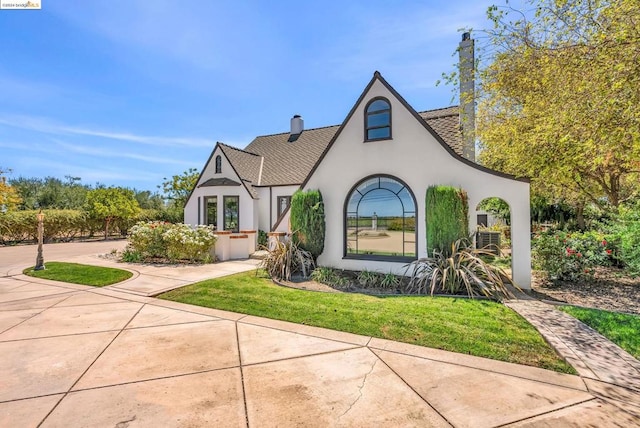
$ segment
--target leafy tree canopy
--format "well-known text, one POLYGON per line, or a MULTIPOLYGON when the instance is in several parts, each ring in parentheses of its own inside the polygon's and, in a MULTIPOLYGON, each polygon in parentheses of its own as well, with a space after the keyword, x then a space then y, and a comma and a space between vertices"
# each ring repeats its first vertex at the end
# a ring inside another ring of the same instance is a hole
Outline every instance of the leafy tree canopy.
POLYGON ((195 168, 191 168, 178 175, 173 175, 170 179, 164 178, 161 186, 157 186, 162 189, 166 199, 170 200, 175 205, 182 209, 186 203, 188 197, 195 186, 199 177, 199 171, 195 168))
POLYGON ((22 199, 20 209, 28 210, 39 209, 80 209, 85 205, 87 192, 88 193, 92 186, 83 184, 79 177, 66 176, 64 181, 54 177, 37 178, 33 177, 19 177, 10 181, 11 185, 16 188, 22 199))
POLYGON ((92 217, 104 220, 105 226, 105 239, 107 238, 110 224, 116 219, 125 219, 132 218, 140 212, 140 208, 132 190, 118 187, 105 187, 92 190, 87 194, 87 211, 92 217))
POLYGON ((572 202, 579 207, 590 201, 604 208, 616 206, 639 192, 640 150, 640 31, 640 3, 636 0, 529 0, 532 11, 519 12, 509 8, 492 7, 487 11, 494 28, 484 31, 488 37, 480 47, 478 73, 479 82, 477 128, 481 146, 480 161, 487 166, 520 176, 530 176, 533 194, 572 202))
POLYGON ((0 168, 0 213, 3 212, 16 209, 22 201, 16 189, 5 181, 7 177, 3 176, 11 170, 0 168))

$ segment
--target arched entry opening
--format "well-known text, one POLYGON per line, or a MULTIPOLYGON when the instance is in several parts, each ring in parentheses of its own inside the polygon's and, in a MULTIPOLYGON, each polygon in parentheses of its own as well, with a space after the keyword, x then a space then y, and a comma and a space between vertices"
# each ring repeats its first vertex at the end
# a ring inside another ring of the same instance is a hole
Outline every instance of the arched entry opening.
POLYGON ((489 197, 480 201, 475 208, 475 234, 476 248, 486 250, 492 253, 493 257, 489 262, 510 271, 512 267, 511 223, 512 223, 510 206, 506 201, 498 197, 489 197))

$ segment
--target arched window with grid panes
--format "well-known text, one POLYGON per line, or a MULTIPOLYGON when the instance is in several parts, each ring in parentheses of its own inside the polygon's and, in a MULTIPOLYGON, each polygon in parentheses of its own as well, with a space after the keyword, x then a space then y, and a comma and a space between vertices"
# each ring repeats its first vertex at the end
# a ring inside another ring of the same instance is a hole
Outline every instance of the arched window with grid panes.
POLYGON ((379 97, 371 100, 367 105, 365 111, 365 141, 373 141, 378 140, 391 139, 391 105, 386 98, 379 97))

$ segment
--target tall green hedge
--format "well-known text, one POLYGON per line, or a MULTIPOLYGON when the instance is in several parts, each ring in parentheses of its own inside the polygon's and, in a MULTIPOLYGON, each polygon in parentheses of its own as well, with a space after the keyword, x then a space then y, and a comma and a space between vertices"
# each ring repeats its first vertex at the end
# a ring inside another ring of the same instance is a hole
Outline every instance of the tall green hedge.
POLYGON ((315 260, 324 251, 325 228, 325 218, 324 207, 321 194, 319 190, 312 190, 304 191, 298 190, 293 195, 291 201, 290 221, 293 234, 293 238, 300 247, 310 252, 315 260))
POLYGON ((446 253, 450 252, 451 244, 460 238, 469 238, 469 230, 468 197, 464 190, 455 188, 450 186, 431 186, 427 189, 425 206, 426 220, 427 250, 429 256, 433 256, 433 251, 435 250, 446 253))
MULTIPOLYGON (((44 218, 44 241, 49 242, 53 240, 67 241, 75 238, 92 236, 103 228, 103 220, 93 218, 84 210, 66 210, 50 209, 43 210, 44 218)), ((0 214, 0 244, 13 244, 28 241, 37 241, 37 218, 38 210, 22 210, 20 211, 8 211, 0 214)), ((119 231, 123 236, 127 234, 129 228, 138 221, 164 220, 162 211, 156 210, 143 210, 134 218, 126 220, 118 220, 116 224, 119 231)))

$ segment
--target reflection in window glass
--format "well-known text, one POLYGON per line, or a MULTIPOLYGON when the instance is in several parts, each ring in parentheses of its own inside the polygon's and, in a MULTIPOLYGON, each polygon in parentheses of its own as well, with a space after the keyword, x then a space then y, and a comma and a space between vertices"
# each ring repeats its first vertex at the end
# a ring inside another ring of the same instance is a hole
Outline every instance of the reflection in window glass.
POLYGON ((237 232, 239 231, 239 196, 224 196, 224 230, 228 231, 237 232))
POLYGON ((391 107, 389 103, 386 99, 375 99, 374 101, 370 102, 366 108, 365 115, 365 140, 387 139, 391 138, 391 107))
POLYGON ((278 212, 277 213, 278 218, 282 216, 283 213, 287 210, 290 205, 291 200, 291 196, 278 196, 277 199, 278 212))
POLYGON ((206 225, 210 225, 217 229, 217 199, 216 195, 211 197, 205 197, 205 213, 206 225))
POLYGON ((387 176, 378 176, 364 181, 354 188, 347 200, 345 218, 346 225, 345 252, 346 256, 377 259, 414 259, 416 255, 416 210, 413 196, 408 188, 398 180, 387 176))

